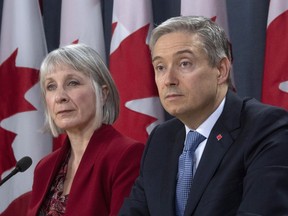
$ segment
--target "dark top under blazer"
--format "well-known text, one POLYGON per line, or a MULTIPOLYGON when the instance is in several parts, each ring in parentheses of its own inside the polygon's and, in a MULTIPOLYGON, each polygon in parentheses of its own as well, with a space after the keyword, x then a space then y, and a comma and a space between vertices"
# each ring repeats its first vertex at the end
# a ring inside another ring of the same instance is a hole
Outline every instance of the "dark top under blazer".
MULTIPOLYGON (((264 105, 253 99, 242 99, 232 92, 228 91, 223 111, 211 131, 193 181, 184 216, 226 216, 245 215, 254 216, 258 215, 273 216, 279 216, 288 215, 288 116, 286 111, 275 107, 264 105), (217 137, 220 133, 222 137, 219 141, 217 137)), ((125 200, 119 215, 126 215, 136 216, 140 215, 165 216, 175 215, 175 193, 178 164, 178 158, 182 151, 185 135, 185 127, 178 119, 172 119, 156 127, 151 134, 147 143, 142 159, 140 170, 140 174, 133 187, 129 198, 125 200)))

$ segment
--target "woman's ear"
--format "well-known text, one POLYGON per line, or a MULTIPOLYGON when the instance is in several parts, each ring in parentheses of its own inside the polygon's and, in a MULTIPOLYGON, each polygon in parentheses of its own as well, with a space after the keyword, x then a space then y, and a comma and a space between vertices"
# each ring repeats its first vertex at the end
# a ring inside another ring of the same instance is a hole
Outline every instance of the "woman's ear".
POLYGON ((218 84, 228 83, 229 76, 231 68, 231 64, 227 57, 224 57, 220 62, 218 66, 217 65, 218 71, 218 84))
POLYGON ((102 87, 102 98, 101 99, 103 100, 103 104, 105 104, 106 101, 108 96, 109 92, 107 85, 102 85, 101 89, 102 87))

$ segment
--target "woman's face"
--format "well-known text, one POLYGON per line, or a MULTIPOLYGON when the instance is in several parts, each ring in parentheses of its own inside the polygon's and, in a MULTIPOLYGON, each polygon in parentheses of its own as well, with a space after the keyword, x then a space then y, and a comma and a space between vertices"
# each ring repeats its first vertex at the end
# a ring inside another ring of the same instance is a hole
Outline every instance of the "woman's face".
POLYGON ((45 97, 46 102, 48 111, 56 125, 60 128, 66 131, 77 132, 81 131, 94 126, 95 122, 96 100, 95 92, 92 83, 91 79, 82 73, 72 69, 66 66, 58 67, 52 72, 47 74, 44 81, 45 91, 46 92, 45 97))

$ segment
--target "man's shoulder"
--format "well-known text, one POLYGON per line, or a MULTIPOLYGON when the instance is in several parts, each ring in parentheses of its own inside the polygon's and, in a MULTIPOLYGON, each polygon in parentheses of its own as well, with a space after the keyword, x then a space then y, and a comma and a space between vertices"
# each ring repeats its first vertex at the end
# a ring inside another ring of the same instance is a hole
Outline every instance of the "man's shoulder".
POLYGON ((245 128, 250 130, 257 131, 257 133, 264 133, 263 127, 266 132, 273 130, 277 128, 288 127, 288 113, 285 109, 267 104, 265 104, 254 98, 249 98, 247 97, 242 99, 242 105, 239 112, 233 112, 227 115, 233 118, 233 122, 227 123, 225 124, 237 124, 234 122, 239 122, 239 127, 241 124, 241 128, 245 128), (238 117, 234 117, 235 114, 238 117))
POLYGON ((158 125, 157 128, 159 130, 166 130, 164 131, 171 130, 175 130, 176 128, 180 128, 184 127, 184 124, 178 119, 174 117, 175 118, 172 118, 158 125))
POLYGON ((261 118, 273 118, 271 119, 283 118, 288 120, 288 112, 284 109, 283 108, 267 104, 265 104, 253 98, 252 99, 246 100, 244 100, 243 106, 243 110, 247 115, 261 118))
MULTIPOLYGON (((258 118, 273 117, 281 116, 285 118, 288 118, 288 112, 284 109, 283 108, 266 104, 252 97, 241 97, 236 94, 237 93, 229 92, 227 95, 228 100, 227 101, 228 107, 229 108, 224 111, 230 110, 232 109, 234 111, 239 110, 241 114, 241 117, 246 116, 258 118)), ((233 111, 234 115, 237 113, 233 111)))

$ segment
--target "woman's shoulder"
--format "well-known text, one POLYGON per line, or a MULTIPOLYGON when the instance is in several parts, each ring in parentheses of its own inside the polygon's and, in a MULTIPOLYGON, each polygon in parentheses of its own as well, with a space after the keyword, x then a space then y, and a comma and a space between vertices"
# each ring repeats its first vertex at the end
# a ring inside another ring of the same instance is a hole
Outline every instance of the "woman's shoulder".
POLYGON ((36 169, 45 169, 47 167, 51 167, 56 161, 61 151, 61 148, 60 148, 56 150, 43 157, 38 163, 36 167, 36 169))
POLYGON ((145 144, 140 141, 138 141, 122 133, 115 128, 111 125, 105 125, 101 132, 102 133, 101 135, 99 134, 104 140, 106 143, 111 143, 111 145, 113 145, 117 143, 117 145, 120 149, 120 147, 125 148, 133 146, 145 146, 143 145, 145 144))
POLYGON ((105 152, 108 154, 112 154, 120 156, 121 154, 123 157, 123 154, 126 155, 142 153, 144 149, 144 143, 143 143, 125 135, 117 130, 113 126, 109 125, 110 126, 106 126, 105 131, 101 134, 102 136, 103 148, 105 148, 105 152))

